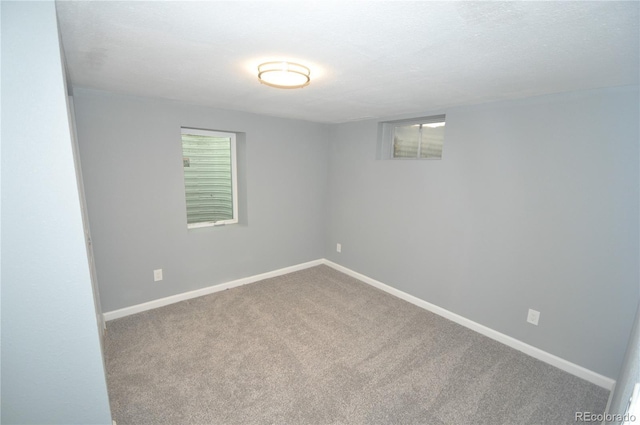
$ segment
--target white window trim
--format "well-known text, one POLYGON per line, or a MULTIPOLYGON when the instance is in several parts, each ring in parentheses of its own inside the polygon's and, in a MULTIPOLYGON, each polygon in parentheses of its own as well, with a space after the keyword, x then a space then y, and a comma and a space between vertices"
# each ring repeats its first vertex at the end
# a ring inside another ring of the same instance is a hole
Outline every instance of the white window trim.
POLYGON ((222 137, 229 137, 231 141, 231 170, 232 192, 232 211, 233 217, 232 219, 194 223, 187 223, 187 228, 191 229, 218 226, 223 226, 229 224, 238 224, 238 207, 237 203, 238 198, 237 187, 237 167, 236 144, 236 133, 210 130, 197 129, 185 127, 181 127, 181 134, 187 134, 203 136, 222 137))

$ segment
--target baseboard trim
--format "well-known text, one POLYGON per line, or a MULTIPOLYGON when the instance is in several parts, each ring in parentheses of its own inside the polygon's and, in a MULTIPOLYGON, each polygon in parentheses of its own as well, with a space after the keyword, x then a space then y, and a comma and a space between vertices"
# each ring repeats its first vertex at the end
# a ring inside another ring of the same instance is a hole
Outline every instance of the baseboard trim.
MULTIPOLYGON (((612 400, 615 393, 615 390, 617 382, 614 382, 611 388, 607 403, 605 409, 604 413, 605 415, 609 413, 610 411, 612 400)), ((607 425, 606 422, 608 421, 604 420, 603 419, 602 425, 607 425)))
POLYGON ((331 261, 324 259, 322 263, 339 271, 415 305, 452 321, 535 358, 594 384, 611 391, 616 381, 578 365, 506 335, 466 318, 416 297, 394 288, 374 279, 331 261))
POLYGON ((207 287, 108 312, 103 314, 105 322, 186 300, 275 277, 312 267, 324 264, 392 295, 468 328, 562 370, 608 390, 612 391, 616 381, 542 350, 480 324, 450 311, 428 302, 326 259, 319 259, 304 263, 207 287))
POLYGON ((325 259, 320 259, 283 268, 273 271, 247 277, 220 284, 214 285, 196 290, 190 291, 159 299, 104 313, 103 314, 105 322, 153 309, 190 299, 236 287, 260 281, 266 279, 279 276, 312 267, 323 264, 325 259))

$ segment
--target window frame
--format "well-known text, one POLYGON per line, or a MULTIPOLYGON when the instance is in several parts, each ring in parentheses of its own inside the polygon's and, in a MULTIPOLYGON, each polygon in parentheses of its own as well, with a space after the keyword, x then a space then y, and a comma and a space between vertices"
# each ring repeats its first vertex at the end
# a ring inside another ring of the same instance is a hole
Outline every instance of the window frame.
POLYGON ((422 126, 428 124, 444 122, 446 128, 446 114, 440 114, 438 115, 432 115, 428 116, 397 120, 380 122, 380 126, 381 130, 379 134, 381 139, 379 145, 382 148, 379 151, 379 158, 389 160, 442 160, 442 153, 440 157, 420 157, 420 153, 422 146, 421 142, 418 148, 416 157, 396 157, 394 151, 394 144, 395 128, 405 126, 418 125, 422 126))
MULTIPOLYGON (((182 135, 186 134, 199 136, 222 137, 230 139, 231 184, 232 206, 232 218, 223 220, 213 221, 206 221, 194 223, 189 223, 187 218, 187 230, 206 227, 223 226, 230 224, 238 224, 238 209, 237 166, 237 134, 233 132, 201 129, 189 127, 181 127, 180 137, 181 161, 184 157, 184 149, 182 143, 182 135)), ((183 187, 185 198, 185 211, 188 217, 188 208, 186 202, 187 195, 186 182, 186 177, 184 173, 184 162, 183 164, 183 187)))

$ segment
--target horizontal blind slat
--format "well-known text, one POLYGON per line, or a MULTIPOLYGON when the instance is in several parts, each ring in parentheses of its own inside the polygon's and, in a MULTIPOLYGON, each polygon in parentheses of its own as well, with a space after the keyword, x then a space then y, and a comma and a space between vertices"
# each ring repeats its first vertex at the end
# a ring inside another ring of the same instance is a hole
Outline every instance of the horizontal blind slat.
POLYGON ((187 223, 193 223, 233 219, 233 202, 231 174, 231 143, 229 138, 183 134, 182 138, 183 156, 185 160, 184 172, 187 213, 187 223))

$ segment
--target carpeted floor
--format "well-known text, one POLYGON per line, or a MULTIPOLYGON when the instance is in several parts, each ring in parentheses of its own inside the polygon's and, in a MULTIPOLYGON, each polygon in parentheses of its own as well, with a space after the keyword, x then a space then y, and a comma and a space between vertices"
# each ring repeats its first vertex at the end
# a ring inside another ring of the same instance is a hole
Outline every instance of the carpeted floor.
POLYGON ((106 360, 112 414, 118 425, 263 424, 573 424, 575 411, 603 413, 609 392, 325 266, 320 266, 168 306, 107 323, 106 360))

